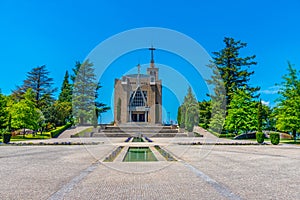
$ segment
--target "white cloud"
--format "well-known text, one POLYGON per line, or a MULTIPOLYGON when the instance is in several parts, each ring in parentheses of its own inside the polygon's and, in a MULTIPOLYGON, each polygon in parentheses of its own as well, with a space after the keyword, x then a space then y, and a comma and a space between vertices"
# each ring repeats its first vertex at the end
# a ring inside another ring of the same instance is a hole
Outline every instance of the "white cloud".
POLYGON ((263 105, 269 106, 270 105, 270 101, 265 101, 263 100, 261 101, 263 105))
POLYGON ((280 86, 274 86, 270 87, 268 89, 264 90, 260 90, 259 93, 262 94, 277 94, 280 90, 280 86))

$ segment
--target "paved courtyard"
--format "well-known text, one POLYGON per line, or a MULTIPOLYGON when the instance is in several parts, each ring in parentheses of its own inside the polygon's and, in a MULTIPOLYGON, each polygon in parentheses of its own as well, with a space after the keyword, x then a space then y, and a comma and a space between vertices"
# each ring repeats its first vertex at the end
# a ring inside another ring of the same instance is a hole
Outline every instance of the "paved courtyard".
MULTIPOLYGON (((244 146, 230 145, 178 145, 180 138, 171 140, 164 138, 153 138, 154 142, 175 156, 179 160, 174 162, 161 161, 155 162, 140 162, 126 163, 119 157, 113 162, 102 162, 117 146, 122 145, 125 138, 116 138, 112 139, 102 138, 91 138, 84 141, 98 141, 98 145, 19 146, 0 146, 0 199, 300 199, 300 146, 248 145, 244 146)), ((74 141, 81 139, 67 139, 74 141)), ((186 142, 191 139, 185 138, 186 142)), ((121 152, 120 156, 125 155, 121 152)))

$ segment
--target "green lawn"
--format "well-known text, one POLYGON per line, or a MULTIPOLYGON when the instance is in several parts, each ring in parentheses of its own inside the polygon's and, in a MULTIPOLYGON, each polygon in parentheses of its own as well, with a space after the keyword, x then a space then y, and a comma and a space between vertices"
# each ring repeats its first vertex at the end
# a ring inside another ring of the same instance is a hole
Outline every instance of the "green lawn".
POLYGON ((39 134, 39 133, 35 135, 31 134, 25 134, 25 137, 22 136, 24 135, 18 135, 14 136, 11 138, 11 142, 18 141, 32 140, 39 139, 50 139, 51 137, 51 136, 50 132, 44 132, 43 134, 39 134))

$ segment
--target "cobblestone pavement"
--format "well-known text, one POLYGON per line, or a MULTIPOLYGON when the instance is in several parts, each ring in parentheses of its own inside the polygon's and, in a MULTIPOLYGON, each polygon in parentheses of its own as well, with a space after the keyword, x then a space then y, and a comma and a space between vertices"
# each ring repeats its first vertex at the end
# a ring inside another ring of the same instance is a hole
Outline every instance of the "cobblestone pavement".
POLYGON ((125 138, 104 139, 97 138, 97 142, 103 141, 97 145, 43 146, 0 146, 0 199, 299 199, 300 193, 299 187, 300 183, 300 148, 296 146, 269 146, 194 145, 178 145, 176 141, 170 142, 164 138, 154 140, 162 147, 176 157, 179 161, 171 162, 164 161, 152 162, 135 162, 129 163, 121 162, 120 157, 113 162, 100 162, 125 140, 125 138))

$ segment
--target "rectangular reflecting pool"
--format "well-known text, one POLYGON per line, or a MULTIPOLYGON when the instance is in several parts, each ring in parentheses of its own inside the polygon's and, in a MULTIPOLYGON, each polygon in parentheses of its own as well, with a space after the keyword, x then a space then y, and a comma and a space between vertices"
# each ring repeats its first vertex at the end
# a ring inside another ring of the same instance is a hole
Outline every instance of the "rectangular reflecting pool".
POLYGON ((142 162, 153 161, 157 161, 157 160, 153 153, 149 147, 129 147, 124 159, 123 162, 142 162))
POLYGON ((143 138, 138 137, 134 137, 132 141, 133 142, 144 142, 143 138))

